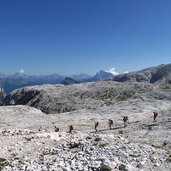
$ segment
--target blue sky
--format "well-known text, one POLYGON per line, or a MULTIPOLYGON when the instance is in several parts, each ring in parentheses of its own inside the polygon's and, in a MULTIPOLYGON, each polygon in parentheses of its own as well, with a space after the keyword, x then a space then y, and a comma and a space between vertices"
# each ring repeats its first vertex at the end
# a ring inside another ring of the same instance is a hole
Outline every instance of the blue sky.
POLYGON ((108 69, 114 67, 120 72, 139 70, 151 66, 155 66, 164 63, 164 64, 171 63, 171 0, 0 0, 0 72, 8 74, 14 73, 23 68, 27 74, 48 74, 52 73, 65 74, 73 74, 84 73, 93 74, 101 69, 108 69))

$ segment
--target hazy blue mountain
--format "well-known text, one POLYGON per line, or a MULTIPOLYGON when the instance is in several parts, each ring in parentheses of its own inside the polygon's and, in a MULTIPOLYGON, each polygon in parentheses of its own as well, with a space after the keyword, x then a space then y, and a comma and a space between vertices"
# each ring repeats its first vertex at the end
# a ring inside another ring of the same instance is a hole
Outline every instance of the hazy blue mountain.
POLYGON ((27 86, 39 85, 46 84, 57 84, 61 83, 67 85, 81 82, 96 81, 111 77, 113 75, 110 73, 108 73, 104 71, 99 71, 95 76, 91 76, 87 74, 82 73, 77 75, 72 75, 68 77, 57 74, 45 75, 34 76, 28 75, 23 72, 18 72, 12 75, 9 75, 7 76, 3 74, 0 74, 0 87, 4 89, 4 91, 8 93, 15 89, 21 88, 27 86))
POLYGON ((91 76, 87 74, 81 73, 82 74, 75 75, 71 75, 70 78, 72 78, 77 81, 79 82, 83 82, 83 81, 91 78, 93 76, 91 76))
POLYGON ((114 75, 112 73, 104 71, 105 70, 101 70, 95 74, 92 78, 87 79, 87 81, 100 81, 106 79, 113 78, 114 75))
POLYGON ((80 83, 72 78, 68 77, 66 77, 62 82, 61 80, 61 84, 68 85, 80 83))
POLYGON ((61 83, 65 85, 75 84, 75 83, 90 82, 99 81, 107 79, 112 79, 114 75, 112 73, 102 70, 101 70, 98 72, 93 76, 87 75, 88 74, 83 74, 83 73, 79 75, 73 75, 70 77, 66 77, 66 78, 63 83, 63 80, 61 83))
POLYGON ((5 74, 1 73, 0 74, 0 79, 6 78, 7 76, 5 74))
POLYGON ((10 92, 15 89, 20 88, 27 86, 37 85, 48 84, 56 84, 61 82, 65 77, 57 74, 48 75, 32 76, 24 74, 18 73, 16 73, 16 74, 5 77, 0 79, 0 84, 1 88, 3 88, 6 93, 10 92))

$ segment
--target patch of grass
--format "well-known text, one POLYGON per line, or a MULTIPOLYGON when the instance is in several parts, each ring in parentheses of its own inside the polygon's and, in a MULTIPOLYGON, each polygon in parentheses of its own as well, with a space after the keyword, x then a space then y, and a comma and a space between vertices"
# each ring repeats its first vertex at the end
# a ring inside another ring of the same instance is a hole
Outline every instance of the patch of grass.
POLYGON ((15 153, 11 153, 12 156, 15 157, 18 155, 15 153))
POLYGON ((14 160, 19 160, 20 158, 16 156, 15 158, 14 156, 14 160))
POLYGON ((152 144, 152 147, 159 149, 164 149, 163 146, 154 144, 152 144))
POLYGON ((170 93, 171 89, 171 84, 166 84, 168 83, 160 85, 160 87, 159 88, 165 91, 169 91, 170 93))
POLYGON ((135 93, 129 93, 131 94, 126 93, 128 94, 122 94, 117 97, 117 101, 123 101, 127 100, 127 99, 132 97, 134 94, 135 93))
POLYGON ((112 104, 112 99, 107 99, 103 102, 108 106, 112 104))
POLYGON ((109 145, 108 143, 100 143, 99 146, 101 148, 103 148, 109 145))
POLYGON ((35 138, 33 137, 24 137, 25 140, 30 141, 35 138))
POLYGON ((168 156, 166 160, 169 162, 171 162, 171 152, 169 156, 168 156))
POLYGON ((1 157, 0 158, 0 163, 2 163, 6 161, 6 159, 1 157))
POLYGON ((7 160, 4 158, 0 157, 0 170, 4 169, 2 168, 4 167, 8 164, 7 160))

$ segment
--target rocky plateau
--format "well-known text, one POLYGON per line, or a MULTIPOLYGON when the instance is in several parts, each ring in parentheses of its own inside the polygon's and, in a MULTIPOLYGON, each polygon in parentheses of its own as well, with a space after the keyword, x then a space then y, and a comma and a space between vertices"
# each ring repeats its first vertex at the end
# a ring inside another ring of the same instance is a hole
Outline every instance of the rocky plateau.
POLYGON ((115 81, 109 80, 94 82, 89 82, 69 85, 53 84, 47 84, 43 85, 26 87, 14 90, 9 94, 5 94, 2 89, 0 92, 0 156, 0 170, 5 171, 102 171, 171 171, 171 97, 170 70, 167 64, 165 70, 162 65, 156 68, 150 68, 139 72, 138 77, 143 75, 143 79, 137 79, 137 73, 125 75, 124 78, 132 78, 128 80, 123 79, 123 74, 116 77, 115 81), (123 120, 123 116, 128 116, 128 122, 126 127, 124 127, 123 120), (153 112, 158 112, 157 122, 153 122, 153 112), (113 119, 113 124, 110 130, 108 126, 108 119, 113 119), (73 132, 69 133, 68 125, 72 124, 74 128, 73 132), (94 125, 97 120, 99 123, 98 130, 95 132, 94 125), (55 126, 59 128, 59 132, 54 131, 55 126), (161 77, 153 75, 159 73, 161 77), (144 77, 144 73, 150 73, 144 77))

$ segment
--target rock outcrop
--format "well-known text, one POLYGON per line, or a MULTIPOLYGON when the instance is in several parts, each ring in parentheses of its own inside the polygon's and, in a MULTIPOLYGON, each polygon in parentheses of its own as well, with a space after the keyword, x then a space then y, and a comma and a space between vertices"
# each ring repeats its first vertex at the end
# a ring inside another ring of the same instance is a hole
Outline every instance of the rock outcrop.
POLYGON ((153 67, 145 69, 140 71, 127 73, 115 76, 113 79, 114 81, 123 82, 127 81, 142 82, 146 82, 154 84, 155 83, 170 83, 171 85, 171 64, 168 64, 166 65, 163 64, 156 67, 153 67))
POLYGON ((1 106, 4 102, 4 99, 6 94, 5 94, 3 89, 0 88, 0 104, 1 106))
POLYGON ((152 85, 145 83, 119 83, 112 81, 101 81, 94 83, 87 83, 75 84, 66 86, 62 85, 47 85, 28 87, 15 90, 8 95, 6 97, 4 101, 4 105, 28 105, 40 109, 46 113, 60 113, 72 111, 80 109, 96 109, 103 106, 108 106, 113 104, 119 101, 123 101, 132 98, 138 98, 141 94, 152 91, 153 89, 152 85))

